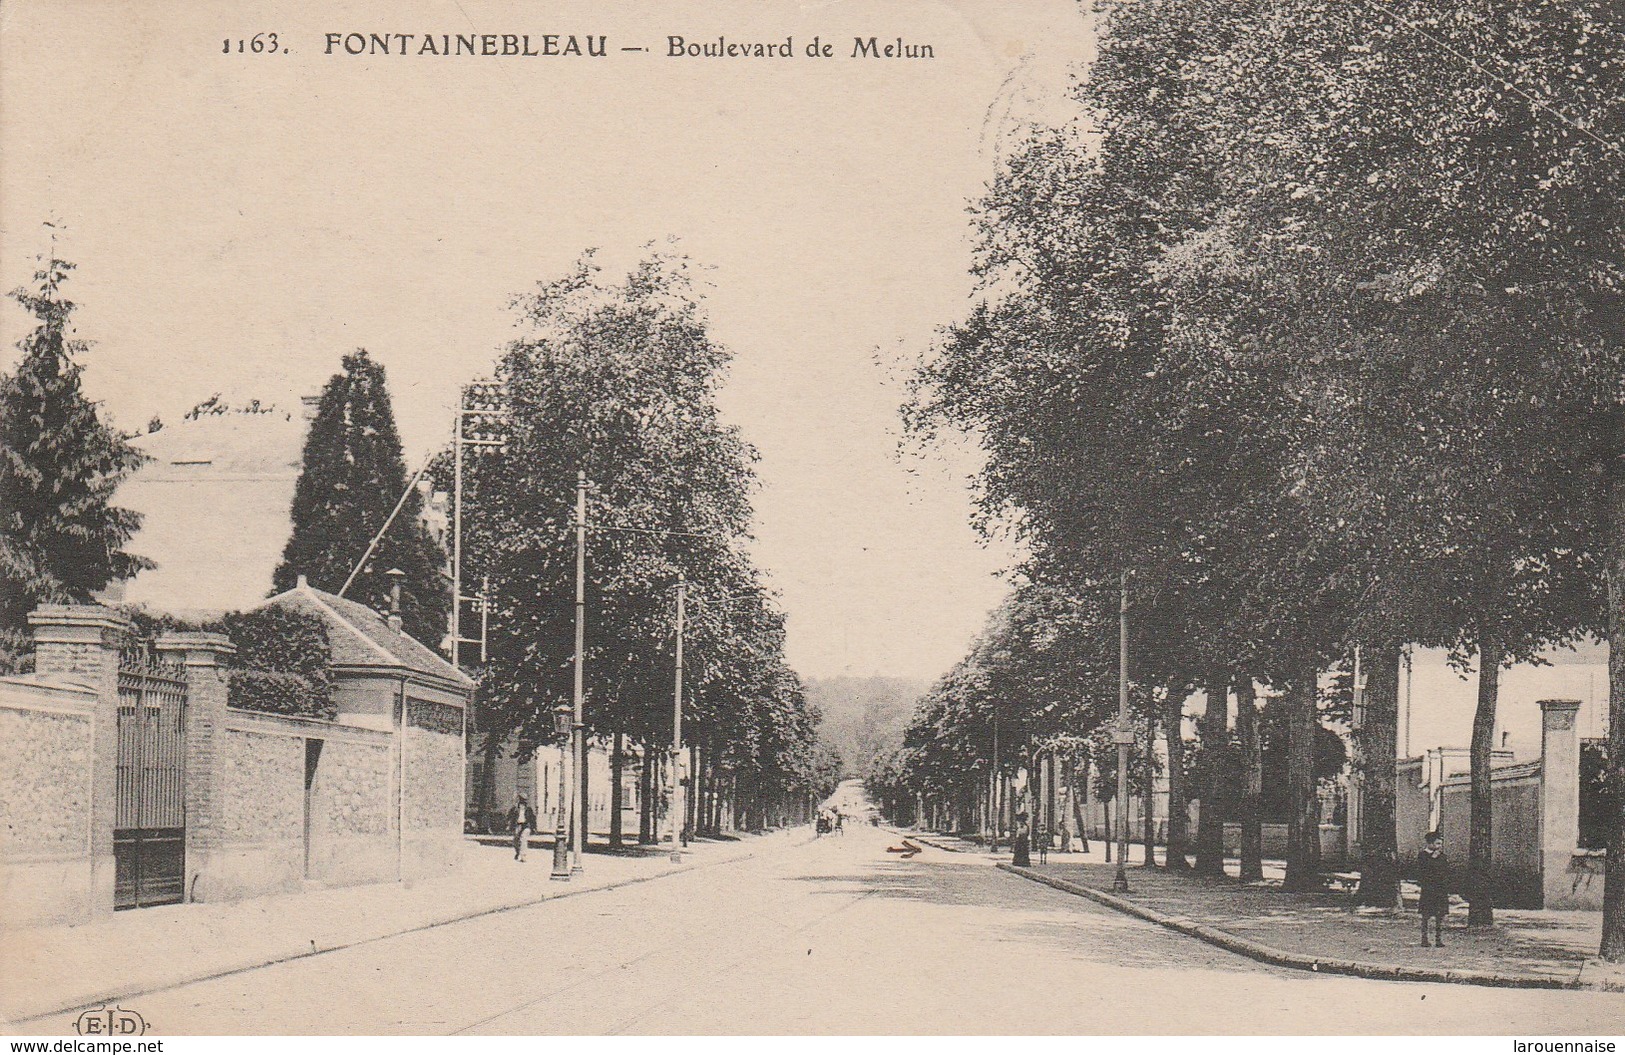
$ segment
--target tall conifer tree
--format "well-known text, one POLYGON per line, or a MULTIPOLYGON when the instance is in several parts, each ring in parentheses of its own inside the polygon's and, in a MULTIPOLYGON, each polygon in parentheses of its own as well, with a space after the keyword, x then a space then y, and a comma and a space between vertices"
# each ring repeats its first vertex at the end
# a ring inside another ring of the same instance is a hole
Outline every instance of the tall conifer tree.
MULTIPOLYGON (((292 505, 293 531, 273 580, 278 592, 292 587, 301 573, 318 589, 337 593, 404 492, 408 479, 383 367, 361 349, 343 358, 343 370, 328 381, 306 438, 302 469, 292 505)), ((445 633, 449 595, 442 572, 443 554, 421 525, 421 496, 414 490, 345 597, 375 608, 387 608, 390 586, 387 572, 397 567, 406 574, 402 582, 402 616, 405 632, 434 648, 445 633)))

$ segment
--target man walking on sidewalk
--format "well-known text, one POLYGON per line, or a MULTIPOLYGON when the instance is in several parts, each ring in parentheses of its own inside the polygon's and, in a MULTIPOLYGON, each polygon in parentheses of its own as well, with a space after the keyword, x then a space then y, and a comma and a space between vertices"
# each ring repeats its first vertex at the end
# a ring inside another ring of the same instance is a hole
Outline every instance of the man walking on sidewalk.
POLYGON ((508 825, 513 836, 514 854, 516 861, 524 863, 529 834, 534 831, 537 823, 535 812, 529 805, 526 796, 520 795, 508 816, 508 825))

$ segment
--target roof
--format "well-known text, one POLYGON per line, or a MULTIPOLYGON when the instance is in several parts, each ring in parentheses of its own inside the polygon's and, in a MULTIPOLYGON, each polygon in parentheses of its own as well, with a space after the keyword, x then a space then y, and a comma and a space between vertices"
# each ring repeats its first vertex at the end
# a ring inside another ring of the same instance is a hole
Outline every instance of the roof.
POLYGON ((300 469, 306 424, 301 415, 277 411, 270 413, 229 413, 205 415, 167 425, 157 431, 132 437, 131 444, 153 459, 140 470, 151 479, 194 479, 200 467, 206 467, 210 476, 221 477, 297 474, 300 469))
POLYGON ((296 414, 228 414, 183 421, 131 441, 152 458, 120 485, 114 504, 141 513, 143 524, 126 548, 156 561, 158 568, 141 572, 125 584, 121 600, 176 614, 210 615, 259 605, 272 587, 272 577, 292 528, 290 512, 300 468, 304 424, 296 414))
POLYGON ((335 666, 386 667, 406 670, 435 679, 451 682, 464 689, 473 689, 474 683, 467 675, 411 636, 391 628, 386 618, 364 605, 312 587, 301 580, 301 584, 269 599, 258 607, 275 605, 298 608, 320 616, 327 626, 335 666))

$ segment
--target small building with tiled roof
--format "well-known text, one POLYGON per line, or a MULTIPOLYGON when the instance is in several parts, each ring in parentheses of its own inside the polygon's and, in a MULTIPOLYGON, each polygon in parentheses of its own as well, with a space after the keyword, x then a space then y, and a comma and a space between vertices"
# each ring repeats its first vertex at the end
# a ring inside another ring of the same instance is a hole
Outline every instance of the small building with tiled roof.
POLYGON ((464 707, 475 683, 457 667, 400 629, 398 619, 386 616, 361 603, 310 586, 304 576, 299 576, 296 586, 261 603, 258 607, 278 606, 296 609, 319 617, 327 627, 335 679, 339 684, 339 721, 385 729, 393 728, 395 718, 372 699, 377 693, 367 692, 365 700, 353 698, 355 690, 380 679, 392 684, 405 678, 410 696, 464 707))
MULTIPOLYGON (((393 818, 395 870, 404 877, 440 874, 456 868, 462 851, 464 813, 466 715, 475 684, 467 675, 401 630, 398 616, 385 616, 357 602, 313 588, 301 575, 296 586, 263 602, 259 607, 283 607, 314 615, 324 623, 329 641, 336 707, 334 724, 391 733, 390 799, 397 803, 398 816, 393 818)), ((387 873, 386 862, 378 861, 372 872, 387 873)))

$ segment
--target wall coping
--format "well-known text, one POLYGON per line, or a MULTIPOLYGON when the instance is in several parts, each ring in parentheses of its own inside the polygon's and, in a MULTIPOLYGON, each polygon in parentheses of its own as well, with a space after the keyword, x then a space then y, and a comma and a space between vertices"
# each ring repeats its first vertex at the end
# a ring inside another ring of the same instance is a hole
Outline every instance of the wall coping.
MULTIPOLYGON (((1491 774, 1491 783, 1516 782, 1539 778, 1542 770, 1542 761, 1537 759, 1493 768, 1491 774)), ((1441 783, 1439 787, 1456 787, 1471 784, 1471 774, 1449 774, 1441 783)))
POLYGON ((0 710, 20 713, 61 715, 94 722, 99 695, 93 688, 72 682, 59 682, 52 679, 26 676, 0 678, 0 710))
MULTIPOLYGON (((211 654, 208 659, 233 655, 238 650, 226 635, 212 632, 188 631, 165 631, 159 635, 155 643, 156 649, 161 652, 178 652, 211 654)), ((202 656, 194 662, 189 654, 185 660, 190 665, 214 665, 202 656)))
POLYGON ((123 631, 133 629, 133 623, 114 610, 100 605, 40 605, 28 614, 28 623, 38 631, 50 627, 93 627, 123 631))
POLYGON ((66 680, 52 675, 26 674, 0 676, 0 687, 9 686, 36 691, 65 692, 87 697, 93 700, 99 695, 95 687, 81 682, 66 680))
POLYGON ((369 678, 385 679, 398 682, 404 678, 409 687, 415 686, 439 691, 457 700, 435 701, 466 708, 474 689, 459 684, 451 679, 399 666, 379 664, 334 663, 332 667, 335 680, 369 678))
POLYGON ((324 720, 234 708, 227 708, 227 728, 238 731, 354 742, 386 746, 393 740, 393 733, 324 720))

